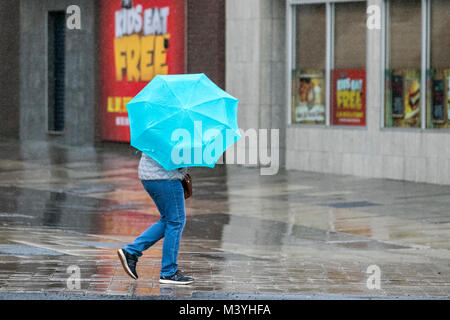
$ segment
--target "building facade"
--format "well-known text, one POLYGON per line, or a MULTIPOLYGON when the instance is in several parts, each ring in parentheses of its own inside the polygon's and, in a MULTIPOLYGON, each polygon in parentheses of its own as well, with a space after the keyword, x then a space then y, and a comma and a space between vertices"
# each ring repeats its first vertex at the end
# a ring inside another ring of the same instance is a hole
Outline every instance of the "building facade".
MULTIPOLYGON (((239 99, 239 126, 243 129, 278 129, 280 163, 288 169, 444 184, 450 184, 450 22, 450 2, 445 0, 198 0, 181 1, 157 0, 133 0, 130 8, 125 8, 123 0, 5 0, 0 2, 0 38, 9 45, 0 47, 1 68, 8 76, 1 79, 0 101, 3 115, 0 120, 0 136, 59 141, 72 145, 91 144, 101 141, 127 141, 126 102, 157 73, 205 73, 220 86, 239 99), (81 9, 81 29, 63 27, 70 15, 66 9, 74 5, 81 9)), ((260 147, 242 139, 236 146, 239 151, 252 152, 260 147)))
POLYGON ((6 0, 0 2, 0 37, 6 45, 0 48, 0 65, 5 76, 1 80, 0 103, 2 114, 0 121, 0 137, 55 141, 70 145, 89 145, 103 141, 129 142, 129 130, 126 103, 150 81, 155 74, 203 72, 222 88, 225 83, 225 13, 224 0, 211 1, 205 0, 174 1, 170 0, 6 0))
MULTIPOLYGON (((240 126, 244 128, 279 128, 283 160, 287 169, 394 179, 442 184, 450 184, 450 108, 449 74, 450 68, 450 36, 447 31, 450 25, 450 2, 442 0, 407 0, 331 1, 302 0, 274 1, 249 1, 227 0, 226 5, 227 14, 226 27, 226 87, 230 93, 240 98, 240 126)), ((240 148, 247 150, 253 147, 241 141, 240 148)))

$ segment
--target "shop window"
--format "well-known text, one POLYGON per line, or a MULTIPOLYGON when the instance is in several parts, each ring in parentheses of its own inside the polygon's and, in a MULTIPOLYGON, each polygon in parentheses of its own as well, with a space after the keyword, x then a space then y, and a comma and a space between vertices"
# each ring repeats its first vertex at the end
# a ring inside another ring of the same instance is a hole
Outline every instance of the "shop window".
POLYGON ((366 63, 366 2, 350 2, 348 3, 336 3, 334 6, 334 65, 331 71, 331 124, 336 125, 341 125, 364 126, 366 123, 365 89, 366 77, 365 67, 366 63))
POLYGON ((449 33, 450 27, 450 2, 447 0, 432 0, 430 3, 430 19, 429 23, 430 37, 430 67, 427 71, 427 128, 450 128, 450 59, 449 55, 450 43, 450 37, 449 33))
POLYGON ((386 60, 385 103, 385 127, 398 127, 421 128, 421 57, 422 35, 421 0, 397 0, 395 1, 389 1, 387 8, 389 18, 387 22, 386 60))
POLYGON ((294 17, 295 15, 295 30, 294 51, 292 82, 292 122, 304 124, 325 124, 326 116, 326 104, 325 99, 326 87, 325 83, 326 57, 326 9, 325 4, 312 4, 295 6, 294 17))

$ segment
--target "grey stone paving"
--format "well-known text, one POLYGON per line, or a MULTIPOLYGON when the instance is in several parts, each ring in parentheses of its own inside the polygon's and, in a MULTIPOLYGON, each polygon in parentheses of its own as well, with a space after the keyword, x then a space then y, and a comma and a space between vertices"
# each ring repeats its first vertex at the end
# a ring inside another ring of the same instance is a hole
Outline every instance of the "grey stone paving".
POLYGON ((18 142, 2 141, 0 145, 0 283, 0 298, 32 297, 115 298, 160 298, 227 299, 254 298, 315 299, 366 298, 377 299, 450 298, 450 186, 445 186, 281 170, 277 176, 260 176, 258 169, 235 166, 219 166, 214 169, 193 169, 194 196, 186 202, 188 219, 183 235, 179 263, 182 270, 197 281, 183 288, 158 284, 161 250, 161 243, 146 251, 138 265, 139 281, 132 280, 125 274, 117 258, 116 249, 131 241, 158 218, 158 211, 138 181, 136 172, 139 156, 127 145, 106 144, 95 148, 75 148, 39 142, 18 142), (367 270, 373 264, 381 270, 380 289, 370 289, 367 284, 369 277, 367 270), (70 281, 73 267, 79 268, 80 279, 79 286, 74 288, 70 281))

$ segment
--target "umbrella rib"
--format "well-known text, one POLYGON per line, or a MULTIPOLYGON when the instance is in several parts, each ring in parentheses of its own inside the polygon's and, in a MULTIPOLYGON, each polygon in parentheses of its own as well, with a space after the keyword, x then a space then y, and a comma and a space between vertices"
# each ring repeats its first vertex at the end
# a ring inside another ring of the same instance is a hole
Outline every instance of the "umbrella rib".
POLYGON ((164 81, 163 82, 163 83, 166 87, 168 91, 169 92, 174 96, 179 103, 180 107, 184 105, 183 104, 180 100, 178 96, 174 93, 168 84, 164 81))
POLYGON ((207 103, 215 101, 222 99, 228 99, 233 101, 237 100, 229 97, 218 97, 216 98, 212 98, 214 99, 207 100, 195 105, 190 107, 189 110, 192 110, 193 107, 199 106, 204 104, 207 103))
POLYGON ((192 89, 190 97, 189 97, 187 105, 189 105, 191 101, 193 94, 194 96, 195 88, 196 90, 202 78, 200 77, 195 84, 192 89))
MULTIPOLYGON (((151 124, 151 126, 154 126, 174 116, 182 112, 184 110, 177 110, 179 111, 172 113, 174 114, 171 114, 164 118, 159 120, 156 122, 151 124)), ((148 127, 147 128, 148 130, 148 127)))
POLYGON ((142 131, 137 138, 133 139, 137 141, 148 129, 170 118, 178 114, 184 110, 179 110, 179 111, 172 114, 164 118, 157 121, 157 122, 150 124, 152 125, 147 125, 145 129, 143 130, 142 131))
MULTIPOLYGON (((200 112, 196 111, 191 107, 190 109, 189 107, 189 112, 193 112, 209 118, 214 120, 222 124, 223 124, 229 128, 232 129, 228 124, 213 118, 204 114, 200 112)), ((196 105, 197 106, 211 102, 216 101, 222 99, 228 99, 233 100, 233 99, 226 97, 218 97, 220 98, 216 98, 205 101, 200 104, 196 105)))
POLYGON ((143 103, 150 105, 150 106, 153 105, 159 106, 165 108, 169 107, 176 108, 178 107, 175 105, 166 105, 159 103, 151 101, 147 101, 143 100, 145 101, 141 101, 131 102, 126 105, 132 105, 136 104, 137 105, 143 103))
MULTIPOLYGON (((179 110, 171 114, 165 118, 163 119, 158 120, 158 121, 153 123, 152 125, 155 125, 181 112, 182 110, 179 109, 179 110)), ((159 106, 163 108, 167 108, 168 107, 167 105, 163 105, 158 103, 150 102, 143 102, 150 105, 155 105, 159 106)), ((132 103, 129 104, 135 104, 144 103, 142 102, 136 102, 132 103)), ((146 126, 146 128, 142 131, 144 132, 147 128, 148 130, 148 126, 146 126)), ((177 107, 173 107, 171 108, 175 108, 177 107)), ((129 112, 128 115, 129 117, 129 112)))
MULTIPOLYGON (((208 117, 209 119, 217 122, 232 130, 235 130, 228 124, 213 118, 207 116, 202 113, 192 110, 189 111, 192 112, 193 112, 197 114, 201 115, 205 117, 208 117)), ((194 121, 191 116, 190 114, 189 116, 193 122, 194 122, 194 121)))

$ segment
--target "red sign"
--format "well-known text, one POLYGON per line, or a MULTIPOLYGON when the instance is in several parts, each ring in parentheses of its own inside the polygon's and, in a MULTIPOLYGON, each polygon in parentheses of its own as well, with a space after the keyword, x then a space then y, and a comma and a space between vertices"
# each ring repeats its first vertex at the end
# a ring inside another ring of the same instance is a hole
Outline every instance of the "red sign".
POLYGON ((133 7, 129 9, 121 8, 121 0, 100 0, 101 62, 101 140, 119 141, 130 142, 130 135, 126 104, 158 74, 185 74, 185 50, 184 46, 185 36, 185 4, 183 0, 133 0, 133 7))
POLYGON ((366 103, 365 94, 366 80, 365 69, 354 69, 350 70, 332 70, 332 99, 331 122, 334 125, 342 125, 365 126, 366 122, 366 103))

